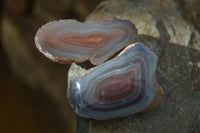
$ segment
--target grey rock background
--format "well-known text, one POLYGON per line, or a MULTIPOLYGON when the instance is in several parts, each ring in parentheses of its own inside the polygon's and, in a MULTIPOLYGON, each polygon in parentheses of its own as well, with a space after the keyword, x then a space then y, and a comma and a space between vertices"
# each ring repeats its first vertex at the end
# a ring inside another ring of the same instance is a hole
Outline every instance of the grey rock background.
POLYGON ((87 18, 87 20, 98 20, 114 18, 126 19, 132 21, 136 26, 138 30, 138 36, 137 41, 144 43, 146 45, 159 56, 158 66, 156 73, 159 84, 164 88, 165 94, 164 100, 158 108, 148 113, 138 114, 124 118, 120 118, 104 121, 91 120, 90 128, 87 132, 94 133, 139 133, 181 133, 196 133, 200 132, 200 53, 200 45, 199 18, 195 15, 199 15, 199 2, 195 1, 189 2, 190 1, 156 0, 151 1, 147 0, 109 0, 101 3, 87 18))
MULTIPOLYGON (((200 2, 196 0, 187 1, 183 0, 109 0, 101 3, 87 18, 87 20, 97 20, 115 18, 127 19, 132 21, 138 29, 139 33, 137 40, 142 42, 146 45, 159 56, 158 68, 156 73, 158 81, 165 90, 165 97, 160 107, 150 112, 112 120, 105 121, 87 120, 78 117, 83 126, 77 132, 104 133, 116 133, 151 132, 194 133, 200 133, 200 33, 200 2)), ((0 0, 0 25, 1 45, 0 49, 1 57, 1 68, 0 79, 2 92, 1 95, 3 105, 0 113, 2 113, 1 132, 75 132, 75 124, 74 115, 67 103, 66 95, 67 73, 69 65, 61 65, 50 61, 40 54, 35 47, 33 38, 38 28, 47 22, 55 19, 78 18, 83 21, 88 14, 101 1, 99 0, 35 0, 20 0, 16 1, 8 0, 0 0), (13 73, 23 85, 6 80, 13 73), (13 71, 8 73, 3 71, 10 67, 13 71)))

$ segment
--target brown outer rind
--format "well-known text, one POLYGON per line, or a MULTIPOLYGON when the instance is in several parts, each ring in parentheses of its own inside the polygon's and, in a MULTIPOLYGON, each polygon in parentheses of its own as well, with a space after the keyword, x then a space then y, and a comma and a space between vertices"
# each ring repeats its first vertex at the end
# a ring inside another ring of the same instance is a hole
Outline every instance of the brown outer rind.
POLYGON ((148 112, 153 110, 160 105, 161 101, 163 100, 164 92, 163 88, 159 85, 155 77, 155 85, 156 91, 156 95, 151 104, 149 107, 139 112, 139 113, 148 112))

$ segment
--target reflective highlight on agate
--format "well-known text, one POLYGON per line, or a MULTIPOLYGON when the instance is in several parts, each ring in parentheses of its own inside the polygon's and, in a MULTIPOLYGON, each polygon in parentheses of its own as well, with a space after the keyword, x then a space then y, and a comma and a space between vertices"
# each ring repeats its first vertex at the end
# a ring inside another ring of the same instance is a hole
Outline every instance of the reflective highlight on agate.
POLYGON ((65 63, 79 62, 83 62, 86 60, 90 60, 92 64, 96 65, 101 64, 104 62, 117 52, 128 45, 130 43, 134 41, 137 33, 137 30, 134 24, 127 20, 123 20, 117 19, 101 21, 87 21, 83 23, 79 22, 75 20, 70 19, 66 20, 55 21, 48 23, 41 27, 38 31, 35 38, 36 45, 40 52, 44 54, 47 57, 56 62, 65 63))
POLYGON ((106 119, 125 116, 136 113, 143 110, 149 106, 152 102, 156 94, 156 91, 154 83, 154 75, 156 67, 157 60, 157 56, 148 49, 147 47, 140 43, 136 44, 133 44, 129 46, 117 57, 108 61, 105 63, 96 67, 89 71, 84 75, 78 78, 75 78, 70 81, 69 87, 67 92, 69 101, 72 107, 78 115, 88 118, 101 119, 101 120, 106 119))

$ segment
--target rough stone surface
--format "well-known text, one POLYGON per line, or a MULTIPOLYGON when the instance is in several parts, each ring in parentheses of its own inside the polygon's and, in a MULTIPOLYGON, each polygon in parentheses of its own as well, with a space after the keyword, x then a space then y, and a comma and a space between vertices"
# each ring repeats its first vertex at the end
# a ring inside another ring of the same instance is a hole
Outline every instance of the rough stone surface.
MULTIPOLYGON (((159 55, 159 59, 157 73, 157 77, 158 81, 165 90, 165 98, 160 107, 150 112, 136 115, 130 117, 105 121, 97 121, 91 120, 88 131, 97 133, 116 132, 130 133, 135 132, 193 132, 200 133, 200 101, 200 62, 199 41, 200 21, 199 0, 192 0, 188 1, 184 0, 164 0, 157 0, 149 1, 150 3, 146 3, 146 0, 113 0, 102 2, 87 19, 89 20, 97 20, 107 18, 112 18, 117 17, 123 19, 128 19, 135 23, 139 31, 138 41, 145 43, 151 49, 159 55), (173 39, 173 32, 178 36, 177 40, 173 39), (180 35, 177 33, 184 33, 184 36, 180 35), (170 29, 171 24, 173 28, 170 29)), ((37 29, 42 25, 51 20, 66 18, 74 18, 81 14, 82 18, 93 8, 92 4, 94 0, 73 0, 75 4, 68 9, 68 5, 62 6, 63 10, 60 9, 59 2, 43 0, 21 0, 14 2, 11 0, 4 0, 0 2, 3 5, 1 9, 3 17, 1 24, 1 38, 3 41, 2 45, 15 74, 29 86, 35 89, 41 89, 45 91, 52 100, 60 99, 57 103, 61 105, 64 97, 65 97, 66 79, 61 81, 60 79, 66 78, 67 67, 51 62, 40 54, 36 49, 34 45, 33 39, 37 29), (51 76, 58 81, 53 85, 51 84, 53 79, 48 78, 51 76), (42 75, 39 79, 36 75, 42 71, 42 75), (47 1, 44 5, 40 4, 43 1, 47 1), (56 4, 57 8, 50 7, 56 4), (50 70, 51 74, 47 74, 50 70), (14 48, 18 50, 13 51, 14 48), (43 66, 41 70, 40 66, 43 66), (30 57, 35 59, 30 59, 30 57), (50 86, 55 86, 55 88, 50 86)), ((66 116, 66 111, 63 116, 66 116)), ((67 110, 65 106, 64 110, 67 110)))
POLYGON ((190 21, 186 21, 182 14, 181 6, 171 0, 162 1, 158 0, 151 1, 145 0, 110 0, 101 3, 86 20, 99 20, 113 18, 127 19, 133 22, 138 29, 139 34, 137 40, 143 43, 159 56, 157 71, 156 72, 158 83, 164 88, 165 94, 164 100, 158 108, 150 112, 146 113, 138 114, 127 117, 103 121, 90 120, 90 127, 88 130, 89 133, 108 133, 112 132, 117 133, 130 133, 134 132, 143 133, 149 132, 150 133, 157 133, 161 132, 166 133, 172 132, 176 133, 179 132, 184 133, 193 132, 195 133, 200 132, 200 78, 200 33, 190 21))

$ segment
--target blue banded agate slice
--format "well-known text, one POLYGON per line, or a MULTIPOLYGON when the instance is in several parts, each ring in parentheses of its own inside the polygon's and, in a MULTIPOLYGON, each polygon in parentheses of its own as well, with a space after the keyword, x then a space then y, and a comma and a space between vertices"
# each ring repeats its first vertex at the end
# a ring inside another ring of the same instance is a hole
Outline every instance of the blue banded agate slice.
POLYGON ((137 30, 134 24, 127 20, 122 20, 118 19, 99 21, 87 21, 83 23, 75 20, 70 19, 66 20, 55 21, 48 23, 41 27, 36 34, 35 39, 36 46, 40 52, 50 59, 56 62, 62 63, 83 62, 89 60, 92 64, 97 65, 101 64, 107 60, 117 52, 128 45, 130 43, 134 41, 137 34, 137 30))
POLYGON ((103 64, 95 67, 90 70, 86 71, 85 74, 81 75, 70 80, 67 92, 69 102, 77 115, 84 117, 102 120, 107 119, 126 116, 136 113, 145 109, 151 104, 156 94, 156 90, 154 82, 154 75, 156 67, 157 61, 157 56, 152 52, 144 45, 140 43, 132 44, 123 50, 121 54, 115 58, 110 60, 103 64))

